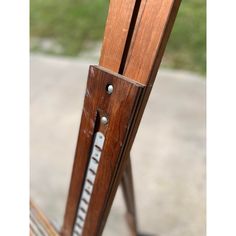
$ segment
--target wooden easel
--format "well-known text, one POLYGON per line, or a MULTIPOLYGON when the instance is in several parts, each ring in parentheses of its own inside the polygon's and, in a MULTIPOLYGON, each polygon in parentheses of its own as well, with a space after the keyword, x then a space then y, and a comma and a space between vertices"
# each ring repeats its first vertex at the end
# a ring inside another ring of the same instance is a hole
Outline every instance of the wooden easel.
POLYGON ((42 235, 83 236, 98 236, 102 234, 118 186, 121 182, 127 210, 127 218, 132 235, 138 235, 132 175, 132 168, 129 154, 159 67, 181 0, 110 0, 110 3, 99 66, 90 66, 82 116, 68 196, 63 225, 61 231, 57 232, 44 216, 32 203, 31 210, 31 235, 37 235, 35 231, 44 231, 42 235))

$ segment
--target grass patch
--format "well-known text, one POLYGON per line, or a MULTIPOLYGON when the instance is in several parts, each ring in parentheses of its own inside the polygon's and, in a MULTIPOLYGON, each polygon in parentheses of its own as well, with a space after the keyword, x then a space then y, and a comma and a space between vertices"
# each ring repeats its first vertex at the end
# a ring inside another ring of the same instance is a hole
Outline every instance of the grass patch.
MULTIPOLYGON (((56 54, 61 54, 69 56, 76 56, 84 48, 88 47, 87 42, 102 40, 108 6, 107 1, 101 0, 92 1, 84 0, 31 0, 30 11, 30 32, 32 38, 36 38, 49 39, 53 40, 56 44, 61 46, 62 50, 56 54)), ((32 45, 33 49, 37 49, 37 42, 36 45, 32 45)))
POLYGON ((175 68, 178 68, 190 70, 202 73, 203 75, 206 71, 206 5, 205 0, 182 0, 182 4, 180 8, 170 39, 168 44, 163 62, 163 65, 175 68))
MULTIPOLYGON (((31 0, 30 5, 30 23, 31 45, 31 49, 44 52, 69 56, 77 56, 80 51, 91 47, 91 42, 102 40, 105 24, 108 8, 108 0, 94 0, 92 1, 86 0, 31 0), (54 50, 55 46, 44 50, 39 46, 39 39, 51 40, 59 50, 54 50)), ((205 56, 206 46, 206 27, 205 0, 182 0, 182 4, 178 15, 177 20, 170 38, 164 58, 163 65, 167 67, 196 71, 204 74, 206 70, 206 60, 205 56)))

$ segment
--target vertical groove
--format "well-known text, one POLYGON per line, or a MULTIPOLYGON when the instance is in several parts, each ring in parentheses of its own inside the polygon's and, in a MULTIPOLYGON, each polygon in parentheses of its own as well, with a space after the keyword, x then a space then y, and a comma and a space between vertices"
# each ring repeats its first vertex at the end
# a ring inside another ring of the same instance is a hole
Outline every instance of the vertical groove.
POLYGON ((126 41, 122 57, 121 62, 118 73, 121 74, 123 74, 126 61, 132 38, 136 22, 139 10, 141 4, 141 0, 136 0, 133 12, 131 19, 130 25, 126 41))

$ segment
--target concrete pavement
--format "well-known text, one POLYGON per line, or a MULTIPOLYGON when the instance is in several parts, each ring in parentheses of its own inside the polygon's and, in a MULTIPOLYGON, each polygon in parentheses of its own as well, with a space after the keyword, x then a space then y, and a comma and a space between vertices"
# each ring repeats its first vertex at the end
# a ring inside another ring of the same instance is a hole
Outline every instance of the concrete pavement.
MULTIPOLYGON (((154 87, 132 150, 132 158, 139 225, 141 232, 164 236, 205 236, 205 81, 197 75, 185 72, 168 70, 160 70, 154 87)), ((84 61, 76 59, 49 57, 33 54, 31 58, 31 196, 51 220, 60 225, 62 222, 78 131, 88 68, 88 64, 96 64, 96 61, 84 61)), ((124 207, 121 191, 119 189, 107 225, 104 231, 104 236, 128 235, 126 224, 123 217, 124 207)))

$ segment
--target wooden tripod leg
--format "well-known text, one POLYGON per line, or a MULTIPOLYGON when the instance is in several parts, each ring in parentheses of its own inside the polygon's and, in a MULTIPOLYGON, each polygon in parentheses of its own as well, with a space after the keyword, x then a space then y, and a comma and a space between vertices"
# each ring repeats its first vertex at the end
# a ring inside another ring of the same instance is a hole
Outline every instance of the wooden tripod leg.
POLYGON ((126 216, 127 220, 131 233, 132 236, 137 236, 137 221, 136 210, 134 193, 133 178, 132 173, 132 169, 130 155, 129 153, 129 159, 128 157, 127 163, 123 176, 121 180, 121 185, 124 198, 126 206, 126 211, 127 209, 126 216))
MULTIPOLYGON (((90 67, 84 104, 72 174, 62 232, 62 236, 101 236, 109 214, 118 186, 121 182, 124 172, 128 172, 122 185, 127 204, 128 212, 135 216, 133 190, 130 171, 125 171, 129 153, 131 148, 158 70, 181 0, 110 0, 110 5, 101 58, 99 63, 100 67, 90 67), (106 89, 110 84, 115 88, 111 95, 106 89), (96 153, 99 159, 95 158, 92 153, 96 153)), ((136 230, 136 216, 134 218, 134 233, 136 230)))

